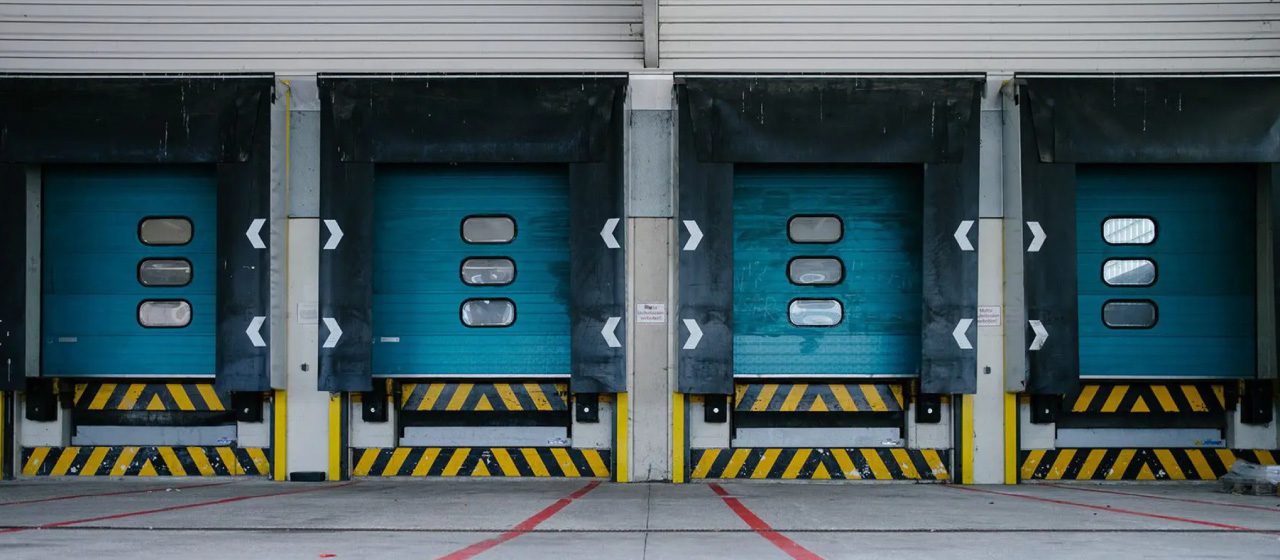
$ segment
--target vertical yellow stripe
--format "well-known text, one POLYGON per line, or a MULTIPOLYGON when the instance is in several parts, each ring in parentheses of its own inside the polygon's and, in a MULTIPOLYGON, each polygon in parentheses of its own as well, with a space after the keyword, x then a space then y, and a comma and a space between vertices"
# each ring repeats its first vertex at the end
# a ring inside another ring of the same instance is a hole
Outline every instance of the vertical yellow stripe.
POLYGON ((1201 398, 1198 390, 1196 386, 1191 384, 1184 384, 1180 386, 1181 390, 1188 401, 1191 411, 1198 412, 1204 412, 1208 410, 1206 403, 1201 398))
POLYGON ((762 384, 759 392, 755 401, 752 405, 750 410, 754 412, 766 411, 771 401, 779 386, 776 384, 762 384))
POLYGON ((610 476, 608 467, 604 462, 600 454, 599 450, 593 449, 585 449, 581 451, 584 455, 588 464, 592 471, 593 476, 602 478, 610 476))
POLYGON ((1090 450, 1083 463, 1080 471, 1075 480, 1090 480, 1094 475, 1102 460, 1105 456, 1105 450, 1101 449, 1090 450))
POLYGON ((97 446, 92 448, 89 456, 79 472, 79 476, 95 476, 102 465, 103 460, 109 451, 111 447, 103 446, 97 446))
POLYGON ((808 384, 793 384, 781 406, 781 411, 796 411, 800 402, 808 388, 808 384))
POLYGON ((974 484, 974 409, 974 396, 967 394, 961 396, 962 409, 961 414, 961 445, 959 450, 961 454, 962 476, 961 483, 967 485, 974 484))
POLYGON ((1265 465, 1275 465, 1276 461, 1270 450, 1260 449, 1255 451, 1258 464, 1265 465))
POLYGON ((901 471, 906 479, 917 480, 921 478, 907 450, 899 448, 892 448, 891 454, 897 463, 901 471))
POLYGON ((116 385, 112 383, 104 383, 99 388, 89 406, 89 410, 101 410, 105 409, 107 403, 110 399, 116 385))
POLYGON ((856 403, 848 391, 847 386, 841 383, 831 384, 831 389, 842 411, 849 412, 854 412, 858 411, 856 403))
POLYGON ((535 476, 540 477, 546 477, 550 476, 548 470, 540 457, 533 448, 522 448, 521 451, 522 456, 535 476))
MULTIPOLYGON (((89 385, 82 383, 78 383, 74 385, 74 391, 73 404, 77 406, 79 405, 83 397, 85 392, 89 385)), ((3 392, 0 392, 0 399, 2 399, 3 392)))
POLYGON ((191 411, 195 410, 194 405, 190 399, 183 385, 178 383, 169 383, 166 387, 180 410, 185 411, 191 411))
POLYGON ((723 473, 713 473, 712 478, 739 478, 739 474, 743 466, 751 453, 751 449, 734 449, 725 469, 723 473), (714 476, 715 474, 719 474, 719 476, 714 476))
POLYGON ((272 443, 272 478, 277 481, 284 481, 287 477, 287 468, 286 464, 287 454, 287 392, 283 390, 275 390, 273 400, 272 427, 274 435, 272 443))
POLYGON ((782 479, 794 479, 798 478, 801 469, 807 460, 812 450, 807 448, 802 448, 796 450, 790 462, 789 462, 782 475, 782 479))
MULTIPOLYGON (((113 476, 124 476, 131 466, 139 450, 137 446, 128 446, 121 449, 121 451, 109 474, 113 476)), ((234 468, 233 464, 228 468, 234 468)))
POLYGON ((1101 412, 1108 413, 1112 413, 1117 411, 1122 401, 1128 390, 1129 385, 1114 385, 1111 391, 1101 408, 1101 412))
POLYGON ((225 446, 215 447, 215 451, 230 475, 237 476, 245 474, 243 468, 231 447, 225 446))
POLYGON ((1168 386, 1161 384, 1154 384, 1149 386, 1156 397, 1162 412, 1177 412, 1177 405, 1169 391, 1168 386))
POLYGON ((878 412, 882 412, 888 410, 879 393, 875 384, 862 384, 858 386, 869 404, 871 411, 878 412))
POLYGON ((442 452, 441 448, 426 448, 411 474, 412 476, 419 477, 427 476, 434 463, 442 452))
POLYGON ((462 463, 466 463, 467 455, 471 455, 471 447, 459 447, 453 450, 453 456, 449 457, 449 462, 444 464, 444 472, 439 476, 450 477, 456 477, 462 470, 462 463))
POLYGON ((881 459, 876 449, 865 448, 860 451, 873 474, 875 480, 892 480, 893 478, 886 466, 881 459))
POLYGON ((888 386, 896 404, 896 410, 902 410, 904 405, 903 386, 895 384, 888 386))
POLYGON ((1111 469, 1106 475, 1106 480, 1118 480, 1122 479, 1130 464, 1136 452, 1134 449, 1124 449, 1119 452, 1116 460, 1111 469))
POLYGON ((625 393, 618 393, 616 398, 615 447, 614 453, 615 469, 615 482, 629 482, 629 471, 628 467, 629 457, 629 448, 628 443, 629 433, 628 428, 629 422, 628 399, 629 395, 625 393))
POLYGON ((704 450, 697 464, 693 470, 691 478, 696 479, 702 479, 707 478, 710 470, 722 449, 713 448, 704 450))
POLYGON ((342 398, 340 393, 331 393, 329 403, 329 420, 328 424, 329 434, 329 458, 328 479, 332 481, 342 479, 342 454, 346 452, 342 445, 344 428, 342 420, 342 398))
POLYGON ((1099 389, 1099 385, 1084 385, 1080 393, 1072 407, 1072 412, 1085 412, 1088 408, 1099 389))
POLYGON ((949 475, 937 451, 933 449, 925 449, 920 451, 936 480, 949 480, 949 475))
POLYGON ((857 469, 851 458, 845 449, 841 448, 830 449, 832 454, 840 468, 845 479, 861 479, 861 474, 857 469))
POLYGON ((472 383, 462 383, 457 385, 451 399, 446 405, 445 410, 450 411, 461 411, 474 386, 472 383))
POLYGON ((1154 451, 1161 468, 1165 471, 1169 479, 1174 480, 1185 480, 1186 478, 1170 450, 1166 449, 1155 449, 1154 451))
POLYGON ((158 448, 159 454, 172 475, 177 476, 186 476, 187 474, 176 454, 173 447, 163 446, 158 448))
POLYGON ((577 477, 582 476, 574 464, 568 452, 563 448, 556 447, 551 449, 551 453, 556 460, 561 472, 564 476, 571 477, 577 477))
POLYGON ((444 389, 447 384, 439 383, 427 384, 427 390, 417 409, 419 411, 429 411, 433 409, 444 389))
POLYGON ((736 384, 735 387, 735 397, 733 403, 730 404, 734 407, 739 405, 743 402, 743 398, 750 386, 749 384, 736 384))
POLYGON ((674 483, 685 483, 685 459, 687 451, 685 436, 685 409, 684 394, 676 392, 672 396, 672 479, 674 483))
POLYGON ((523 408, 518 398, 512 389, 510 384, 504 383, 499 383, 494 385, 495 389, 499 396, 506 410, 511 411, 519 411, 523 408))
POLYGON ((37 447, 33 449, 31 454, 23 467, 22 474, 25 476, 33 476, 37 474, 43 463, 46 459, 50 449, 47 447, 37 447))
POLYGON ((370 476, 373 465, 379 455, 379 450, 375 448, 361 450, 355 466, 353 470, 353 476, 370 476))
POLYGON ((1212 469, 1205 459, 1204 452, 1198 449, 1187 450, 1187 454, 1200 480, 1214 480, 1216 477, 1212 469))
POLYGON ((1228 468, 1235 462, 1235 456, 1232 450, 1226 449, 1216 449, 1215 452, 1218 456, 1221 463, 1228 468))
POLYGON ((66 475, 71 465, 79 451, 79 447, 65 447, 61 449, 60 454, 50 474, 56 476, 66 475))
POLYGON ((767 478, 769 472, 780 455, 781 450, 776 448, 770 448, 763 451, 760 459, 752 473, 750 478, 757 479, 767 478))
POLYGON ((503 475, 509 477, 519 477, 520 474, 518 469, 511 457, 507 449, 498 447, 492 450, 495 458, 503 475))
POLYGON ((407 447, 396 447, 393 451, 384 471, 381 473, 381 476, 397 476, 408 456, 411 449, 407 447))
POLYGON ((1078 450, 1072 449, 1059 449, 1058 455, 1055 460, 1046 477, 1047 480, 1060 480, 1064 479, 1072 460, 1078 450))
POLYGON ((1044 457, 1046 450, 1040 449, 1030 450, 1027 458, 1023 463, 1021 470, 1021 480, 1031 480, 1044 457))
POLYGON ((189 446, 187 450, 192 459, 193 464, 199 472, 201 476, 213 476, 217 473, 213 468, 209 458, 205 451, 202 447, 194 446, 189 446))
POLYGON ((537 383, 525 383, 524 386, 534 404, 534 410, 541 410, 545 411, 554 410, 548 398, 537 383))
POLYGON ((130 410, 134 407, 141 395, 146 385, 136 383, 129 385, 117 407, 118 410, 130 410))
POLYGON ((1013 485, 1018 483, 1018 466, 1017 462, 1018 450, 1018 443, 1017 438, 1019 426, 1017 396, 1011 393, 1004 393, 1004 481, 1006 485, 1013 485))
POLYGON ((214 389, 212 384, 205 383, 201 383, 195 385, 197 391, 204 400, 206 405, 209 410, 218 411, 225 411, 226 407, 214 389))

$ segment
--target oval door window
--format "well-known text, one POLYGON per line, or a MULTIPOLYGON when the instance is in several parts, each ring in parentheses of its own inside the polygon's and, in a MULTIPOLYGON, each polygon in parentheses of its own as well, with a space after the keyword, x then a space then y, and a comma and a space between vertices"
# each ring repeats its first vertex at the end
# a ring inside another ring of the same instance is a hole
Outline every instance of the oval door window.
POLYGON ((510 299, 472 299, 464 301, 461 307, 461 319, 463 324, 468 327, 506 327, 514 324, 516 313, 515 304, 510 299))
POLYGON ((1105 219, 1102 226, 1102 233, 1105 242, 1112 245, 1147 245, 1155 242, 1157 235, 1157 229, 1154 220, 1144 217, 1114 217, 1105 219))
POLYGON ((1154 327, 1158 318, 1158 310, 1155 303, 1149 300, 1110 300, 1103 305, 1102 316, 1104 324, 1108 327, 1118 329, 1145 329, 1154 327))
POLYGON ((509 216, 468 216, 462 221, 461 234, 466 243, 479 244, 499 244, 512 242, 516 234, 516 225, 514 219, 509 216))
POLYGON ((792 243, 834 243, 840 241, 843 235, 843 225, 841 219, 834 215, 798 215, 790 218, 788 222, 788 237, 792 243))
POLYGON ((192 264, 185 259, 147 259, 139 262, 138 273, 138 280, 142 285, 150 287, 177 287, 189 285, 192 278, 192 264))
POLYGON ((190 242, 193 236, 193 224, 187 217, 149 217, 143 219, 139 224, 139 240, 146 245, 159 246, 184 245, 190 242))
POLYGON ((1147 259, 1108 259, 1103 263, 1102 272, 1103 281, 1109 286, 1128 287, 1138 287, 1154 285, 1157 277, 1157 268, 1154 261, 1147 259))
POLYGON ((791 282, 798 285, 832 285, 840 283, 843 279, 844 269, 842 261, 838 258, 826 257, 798 257, 791 260, 788 265, 788 275, 791 282))
POLYGON ((511 284, 514 280, 516 272, 514 262, 507 258, 468 258, 461 264, 461 277, 464 283, 471 285, 494 285, 498 286, 511 284))
POLYGON ((843 319, 843 309, 840 301, 832 299, 797 299, 791 301, 789 307, 789 320, 794 326, 809 327, 819 327, 834 326, 840 324, 843 319))
POLYGON ((149 328, 179 328, 189 326, 192 316, 191 304, 183 300, 148 300, 142 302, 138 308, 138 321, 141 326, 149 328))

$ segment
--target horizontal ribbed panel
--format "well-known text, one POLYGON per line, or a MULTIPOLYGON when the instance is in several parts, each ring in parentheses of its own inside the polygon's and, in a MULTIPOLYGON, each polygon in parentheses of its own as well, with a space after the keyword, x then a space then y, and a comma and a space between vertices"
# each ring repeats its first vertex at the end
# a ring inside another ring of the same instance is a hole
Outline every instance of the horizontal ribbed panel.
POLYGON ((334 71, 527 70, 602 70, 642 67, 642 34, 640 0, 438 0, 357 2, 353 1, 288 1, 210 0, 180 3, 158 0, 0 2, 0 68, 7 70, 70 71, 271 71, 285 74, 334 71))
POLYGON ((1048 71, 1273 70, 1280 67, 1280 3, 1254 1, 1216 2, 1180 0, 1112 2, 1104 1, 910 1, 808 0, 794 1, 661 0, 661 65, 671 69, 734 70, 868 70, 899 71, 1048 71))

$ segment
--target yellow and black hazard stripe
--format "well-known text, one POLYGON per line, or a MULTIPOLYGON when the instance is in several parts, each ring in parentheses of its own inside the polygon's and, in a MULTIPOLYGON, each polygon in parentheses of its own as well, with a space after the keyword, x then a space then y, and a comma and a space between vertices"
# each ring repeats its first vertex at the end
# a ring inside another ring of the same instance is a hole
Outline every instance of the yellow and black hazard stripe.
POLYGON ((78 411, 123 411, 218 412, 227 411, 228 395, 216 391, 212 383, 115 383, 94 381, 74 384, 74 409, 78 411))
POLYGON ((396 447, 352 449, 355 466, 352 476, 476 477, 581 477, 610 478, 611 452, 606 449, 581 449, 554 447, 396 447))
POLYGON ((271 472, 267 449, 224 446, 75 446, 69 447, 36 447, 23 449, 22 474, 26 476, 265 476, 271 472))
POLYGON ((690 450, 691 479, 759 479, 868 480, 930 480, 943 481, 949 479, 948 463, 949 452, 945 450, 889 448, 696 448, 690 450))
POLYGON ((1264 465, 1275 465, 1280 452, 1267 450, 1240 450, 1193 448, 1061 448, 1044 450, 1025 450, 1020 453, 1021 479, 1026 480, 1214 480, 1225 474, 1237 458, 1264 465))
POLYGON ((403 410, 421 412, 464 412, 511 411, 555 412, 568 410, 568 385, 563 383, 407 383, 402 385, 400 402, 403 410))
POLYGON ((816 384, 798 383, 756 383, 736 385, 734 411, 739 412, 899 412, 905 408, 904 387, 899 384, 865 384, 843 383, 816 384))
POLYGON ((1219 414, 1225 412, 1228 406, 1226 387, 1223 383, 1123 383, 1083 384, 1078 392, 1068 395, 1064 402, 1064 410, 1074 414, 1184 413, 1204 413, 1219 414))

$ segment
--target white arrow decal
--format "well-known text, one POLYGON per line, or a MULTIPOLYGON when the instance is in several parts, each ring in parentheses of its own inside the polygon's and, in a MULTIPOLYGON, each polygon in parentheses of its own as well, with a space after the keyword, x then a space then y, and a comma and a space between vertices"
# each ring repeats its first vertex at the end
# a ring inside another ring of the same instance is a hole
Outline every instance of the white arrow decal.
POLYGON ((967 318, 961 318, 953 332, 953 337, 960 349, 967 350, 973 349, 973 346, 967 336, 967 332, 970 326, 973 322, 973 319, 967 318))
POLYGON ((329 334, 323 344, 323 348, 334 348, 343 334, 343 332, 334 318, 324 317, 323 321, 325 325, 329 330, 329 334))
POLYGON ((620 317, 609 317, 601 331, 601 333, 609 348, 617 348, 622 346, 622 345, 615 333, 617 326, 620 321, 620 317))
POLYGON ((1039 252, 1047 237, 1041 225, 1036 221, 1028 221, 1027 225, 1031 230, 1033 237, 1031 242, 1027 249, 1028 252, 1039 252))
POLYGON ((1047 329, 1043 325, 1041 321, 1037 320, 1028 320, 1030 325, 1035 334, 1034 338, 1030 345, 1030 351, 1038 351, 1042 349, 1049 336, 1047 329))
POLYGON ((339 226, 337 221, 332 219, 325 219, 323 221, 330 233, 330 237, 329 238, 323 247, 324 250, 332 250, 336 249, 344 235, 342 230, 339 226))
POLYGON ((267 345, 261 334, 261 328, 266 318, 265 316, 254 316, 245 332, 255 347, 264 347, 267 345))
POLYGON ((962 251, 973 251, 974 247, 968 238, 968 234, 974 223, 972 220, 962 220, 953 235, 962 251))
POLYGON ((703 237, 703 234, 695 220, 683 220, 683 224, 689 232, 690 236, 683 248, 684 251, 695 251, 703 237))
POLYGON ((251 224, 245 234, 254 249, 264 249, 266 246, 261 237, 260 232, 265 223, 266 220, 261 218, 251 220, 251 224))
POLYGON ((688 338, 682 347, 683 349, 688 350, 696 349, 703 335, 703 333, 695 319, 683 319, 683 322, 690 333, 688 338))
POLYGON ((621 247, 615 236, 614 232, 620 220, 619 218, 611 218, 606 221, 604 226, 600 232, 600 235, 609 249, 617 249, 621 247))

